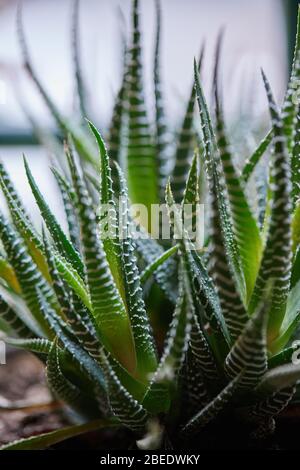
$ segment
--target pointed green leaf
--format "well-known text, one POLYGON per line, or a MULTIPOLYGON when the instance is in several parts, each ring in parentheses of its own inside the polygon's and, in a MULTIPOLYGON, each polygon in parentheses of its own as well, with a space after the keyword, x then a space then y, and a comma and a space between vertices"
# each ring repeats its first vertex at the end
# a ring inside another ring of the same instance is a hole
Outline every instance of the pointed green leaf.
POLYGON ((13 221, 24 241, 31 256, 46 279, 49 279, 47 265, 38 240, 38 237, 29 216, 26 211, 5 168, 1 162, 0 164, 0 184, 13 221))
POLYGON ((157 269, 161 266, 174 254, 178 251, 178 245, 175 245, 166 251, 160 256, 157 258, 149 265, 144 269, 140 276, 140 281, 143 286, 154 272, 155 273, 157 269))
MULTIPOLYGON (((127 48, 125 48, 124 67, 121 85, 114 103, 113 111, 111 120, 109 128, 108 143, 109 155, 111 160, 116 162, 122 167, 124 167, 124 163, 122 160, 122 151, 124 144, 124 138, 125 132, 124 125, 124 120, 126 116, 126 60, 127 48)), ((112 169, 112 174, 114 183, 115 183, 114 172, 114 166, 112 169)))
POLYGON ((8 325, 10 330, 18 337, 25 338, 29 338, 34 334, 29 322, 27 323, 25 318, 20 316, 12 307, 8 305, 6 301, 0 295, 0 318, 8 325))
POLYGON ((109 268, 102 242, 98 235, 98 229, 96 223, 96 216, 93 210, 91 200, 83 178, 81 178, 76 165, 71 154, 69 154, 69 162, 74 186, 78 200, 78 212, 81 228, 81 239, 86 269, 86 273, 92 305, 92 314, 95 328, 100 339, 104 345, 121 364, 130 372, 134 374, 136 370, 136 356, 132 333, 128 315, 109 268))
POLYGON ((257 387, 256 391, 260 394, 265 395, 279 391, 291 386, 294 386, 300 379, 300 366, 292 364, 286 364, 272 369, 266 373, 257 387))
POLYGON ((245 183, 247 183, 261 158, 268 148, 271 142, 272 142, 273 134, 273 130, 270 130, 262 140, 256 149, 250 157, 246 161, 242 170, 241 178, 243 179, 245 183))
POLYGON ((74 63, 74 73, 76 82, 76 86, 79 104, 79 108, 82 120, 87 116, 87 103, 86 105, 87 97, 86 90, 83 78, 81 63, 79 37, 79 10, 80 0, 75 0, 73 10, 72 35, 73 61, 74 63))
POLYGON ((287 345, 293 334, 295 333, 300 321, 300 280, 290 291, 287 300, 286 311, 285 315, 280 329, 278 337, 273 341, 270 347, 271 351, 277 352, 287 345))
POLYGON ((57 341, 54 341, 49 352, 47 360, 47 366, 46 373, 47 379, 50 389, 54 392, 56 396, 70 405, 75 406, 78 404, 80 396, 80 389, 74 385, 63 375, 60 364, 59 357, 59 349, 57 345, 57 341))
POLYGON ((199 206, 200 202, 199 197, 199 186, 198 163, 198 156, 195 152, 189 172, 183 196, 182 205, 182 215, 183 219, 184 227, 189 237, 192 242, 197 243, 197 238, 199 235, 199 229, 197 225, 197 217, 200 217, 199 210, 199 206))
POLYGON ((15 273, 12 267, 7 260, 0 255, 0 278, 5 280, 8 286, 17 294, 21 294, 21 288, 15 273))
POLYGON ((44 317, 50 326, 56 337, 59 338, 59 342, 63 345, 63 349, 69 353, 76 363, 77 367, 90 379, 101 396, 106 395, 106 388, 102 371, 96 361, 92 359, 90 355, 80 346, 69 328, 61 318, 57 316, 55 311, 54 311, 38 289, 37 292, 37 299, 44 317))
POLYGON ((51 170, 57 182, 62 199, 68 226, 69 233, 71 242, 76 250, 80 253, 80 240, 79 225, 76 214, 75 206, 74 204, 75 196, 73 193, 73 188, 71 188, 71 182, 65 179, 63 175, 59 172, 57 168, 53 167, 52 166, 51 170))
POLYGON ((292 198, 295 207, 299 200, 300 194, 300 106, 297 111, 296 119, 295 132, 295 141, 291 161, 292 175, 292 198))
POLYGON ((120 421, 124 425, 130 429, 138 433, 144 430, 147 421, 149 417, 148 413, 138 401, 131 396, 131 395, 120 382, 116 374, 109 364, 108 360, 104 355, 102 364, 105 372, 106 378, 108 384, 110 404, 115 415, 120 421))
POLYGON ((245 194, 243 185, 235 167, 229 146, 225 128, 224 117, 220 95, 219 86, 219 62, 221 42, 221 35, 217 47, 217 56, 215 70, 215 91, 216 113, 216 128, 217 140, 227 189, 235 236, 243 270, 246 286, 246 303, 248 302, 254 287, 261 259, 262 251, 262 243, 258 227, 245 194))
MULTIPOLYGON (((157 285, 161 288, 167 299, 169 299, 171 303, 175 304, 177 299, 177 294, 178 290, 177 285, 177 263, 175 259, 170 258, 160 266, 153 273, 157 285)), ((149 237, 147 234, 143 233, 142 237, 135 240, 137 252, 148 267, 158 259, 164 255, 164 251, 161 245, 159 245, 155 239, 149 237)))
MULTIPOLYGON (((183 258, 186 271, 188 275, 190 288, 195 302, 197 316, 199 313, 199 321, 201 324, 209 322, 209 325, 213 332, 212 338, 216 340, 215 344, 217 349, 215 352, 219 359, 222 354, 224 349, 226 355, 230 341, 228 333, 220 307, 218 299, 212 283, 202 263, 200 258, 197 254, 196 249, 188 238, 188 234, 182 228, 182 221, 175 203, 170 185, 168 183, 166 191, 166 200, 169 213, 170 222, 173 228, 175 238, 179 240, 180 251, 183 258)), ((220 360, 223 362, 224 357, 220 360)))
POLYGON ((80 256, 68 239, 64 233, 62 229, 41 193, 34 179, 30 169, 27 162, 24 157, 24 164, 27 176, 31 189, 41 213, 41 214, 54 241, 61 255, 65 257, 72 265, 78 272, 82 277, 83 275, 84 267, 80 256))
POLYGON ((280 390, 279 392, 271 394, 270 396, 256 404, 250 412, 251 413, 250 418, 253 417, 260 420, 263 419, 276 416, 286 408, 292 399, 295 393, 295 388, 294 386, 288 387, 280 390))
POLYGON ((125 221, 121 220, 122 230, 126 232, 124 237, 122 233, 122 256, 121 260, 125 284, 126 302, 134 339, 137 358, 137 373, 142 381, 147 383, 149 379, 149 374, 154 372, 157 366, 156 350, 150 322, 145 307, 140 280, 140 276, 136 260, 134 241, 130 232, 130 217, 128 195, 126 184, 121 169, 117 165, 118 179, 118 185, 120 189, 120 200, 122 200, 122 216, 125 217, 125 221))
POLYGON ((192 358, 193 363, 197 364, 198 367, 201 372, 202 377, 206 382, 210 383, 214 383, 219 381, 219 376, 217 368, 215 359, 208 343, 196 317, 194 317, 192 322, 192 326, 190 340, 190 355, 192 358))
MULTIPOLYGON (((115 282, 125 304, 125 290, 122 267, 121 256, 121 247, 119 237, 119 232, 117 224, 117 214, 113 189, 112 174, 108 155, 105 144, 100 134, 94 125, 89 121, 89 126, 95 137, 99 148, 101 167, 100 190, 100 219, 99 223, 100 229, 100 235, 103 241, 103 245, 112 275, 113 275, 115 282)), ((118 176, 116 175, 115 179, 118 180, 118 176)))
POLYGON ((21 240, 13 229, 4 218, 2 214, 0 214, 0 237, 3 243, 9 261, 15 272, 23 293, 23 297, 30 311, 37 322, 46 335, 51 334, 47 323, 41 313, 36 296, 36 288, 39 287, 43 293, 50 302, 53 302, 53 295, 46 282, 28 254, 21 240))
POLYGON ((201 410, 183 427, 182 431, 183 435, 187 437, 192 434, 193 435, 198 432, 206 425, 211 421, 216 418, 219 413, 223 410, 232 398, 237 388, 242 375, 242 373, 232 381, 211 401, 201 410))
POLYGON ((141 223, 146 229, 150 230, 150 225, 151 205, 158 202, 158 172, 157 163, 155 160, 155 151, 151 136, 148 122, 143 89, 142 78, 143 72, 141 60, 141 48, 139 20, 139 5, 138 0, 134 0, 133 5, 133 24, 132 43, 128 53, 128 61, 126 79, 126 93, 128 104, 128 143, 126 159, 126 169, 130 200, 134 204, 142 204, 148 209, 148 219, 141 218, 141 223))
POLYGON ((54 445, 63 441, 80 435, 86 433, 99 430, 98 429, 115 427, 119 425, 116 421, 110 418, 111 419, 102 419, 91 421, 87 423, 67 427, 46 433, 12 442, 1 447, 0 450, 41 450, 54 445))
POLYGON ((73 331, 80 343, 94 359, 99 360, 99 355, 100 345, 86 308, 74 292, 70 292, 61 278, 57 270, 53 253, 44 232, 43 233, 43 238, 47 260, 52 281, 52 285, 57 297, 62 312, 63 318, 67 320, 73 331))
POLYGON ((299 246, 296 252, 294 259, 292 268, 291 281, 291 288, 293 288, 297 283, 300 279, 300 246, 299 246))
MULTIPOLYGON (((287 142, 287 147, 288 151, 291 156, 293 155, 293 150, 294 144, 296 115, 297 115, 299 103, 297 97, 299 96, 298 89, 299 91, 300 68, 300 8, 298 7, 297 31, 294 55, 291 74, 282 110, 283 127, 287 142)), ((293 164, 293 158, 292 161, 293 164)))
POLYGON ((293 215, 292 222, 292 250, 294 254, 297 250, 298 246, 300 246, 300 198, 299 201, 297 201, 293 215))
POLYGON ((290 194, 290 171, 285 139, 283 133, 282 121, 280 117, 271 92, 270 86, 264 74, 263 76, 268 97, 274 132, 274 152, 272 168, 273 197, 267 238, 259 271, 254 290, 249 305, 249 314, 253 313, 268 285, 268 281, 272 280, 272 286, 268 334, 268 341, 270 342, 277 337, 285 312, 290 280, 291 264, 291 218, 290 211, 291 207, 290 194))
POLYGON ((184 376, 183 375, 182 393, 183 411, 184 419, 194 416, 199 410, 204 408, 210 400, 210 395, 206 385, 206 383, 200 368, 199 369, 199 364, 195 356, 188 351, 184 376))
POLYGON ((159 188, 160 194, 160 200, 164 202, 164 194, 170 161, 171 156, 170 153, 168 137, 168 131, 164 106, 164 100, 161 81, 160 53, 161 45, 161 7, 160 0, 155 0, 156 26, 153 71, 154 92, 155 102, 155 116, 156 150, 158 165, 159 188))
MULTIPOLYGON (((183 195, 190 166, 190 162, 193 151, 193 142, 195 137, 194 122, 194 112, 196 92, 193 83, 183 120, 180 130, 176 149, 174 169, 172 175, 172 185, 174 193, 175 203, 181 203, 183 195)), ((200 71, 204 54, 204 47, 203 45, 201 52, 198 68, 200 71)))
POLYGON ((286 364, 291 362, 293 354, 299 347, 299 346, 296 341, 292 346, 286 348, 271 357, 270 358, 268 362, 268 369, 272 369, 272 368, 286 364))
POLYGON ((143 401, 144 406, 153 413, 161 411, 167 411, 170 405, 170 399, 167 389, 171 392, 174 387, 188 347, 191 327, 191 320, 194 313, 194 308, 193 303, 189 289, 187 277, 182 264, 181 265, 181 275, 180 290, 177 304, 174 312, 172 321, 169 330, 167 339, 160 362, 151 382, 149 389, 143 401))
POLYGON ((243 331, 233 346, 225 361, 225 371, 230 378, 233 378, 237 376, 243 371, 243 376, 240 381, 239 387, 245 389, 252 389, 260 380, 267 369, 267 352, 266 337, 267 317, 268 311, 265 305, 259 307, 257 313, 251 318, 249 320, 243 331))
POLYGON ((219 294, 222 311, 232 338, 236 339, 239 334, 242 330, 247 321, 247 314, 242 299, 245 299, 245 283, 239 260, 238 253, 227 205, 225 185, 220 167, 220 160, 216 142, 203 92, 200 83, 199 73, 195 62, 195 82, 197 98, 205 144, 205 162, 211 198, 212 211, 211 228, 211 233, 212 247, 211 256, 212 276, 219 294))
POLYGON ((48 340, 43 338, 40 338, 24 339, 25 334, 24 336, 22 333, 22 339, 20 338, 14 338, 6 337, 5 340, 6 343, 14 347, 23 349, 24 350, 36 353, 37 354, 44 354, 48 355, 50 351, 52 344, 52 342, 48 340))

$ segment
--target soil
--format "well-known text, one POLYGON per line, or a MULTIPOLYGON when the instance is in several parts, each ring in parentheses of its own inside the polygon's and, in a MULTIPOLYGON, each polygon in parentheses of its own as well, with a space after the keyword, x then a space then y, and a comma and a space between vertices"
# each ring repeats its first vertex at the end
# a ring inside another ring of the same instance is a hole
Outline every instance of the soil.
MULTIPOLYGON (((43 364, 31 354, 17 350, 11 350, 7 356, 7 365, 0 365, 0 445, 22 438, 54 430, 70 424, 61 403, 55 401, 50 394, 46 384, 43 364), (10 407, 10 410, 4 409, 10 407)), ((223 423, 219 422, 207 427, 204 433, 186 444, 186 450, 237 450, 241 449, 286 450, 299 450, 300 410, 299 404, 290 407, 276 419, 276 429, 274 434, 264 441, 250 443, 247 432, 240 423, 228 419, 223 423)), ((91 433, 68 440, 54 446, 57 450, 100 450, 127 449, 134 448, 134 436, 127 430, 104 430, 91 433)))
POLYGON ((37 434, 54 430, 68 424, 66 419, 62 411, 62 407, 60 403, 54 401, 49 392, 46 384, 44 372, 44 367, 41 362, 29 353, 18 350, 12 350, 7 353, 7 363, 0 366, 0 445, 22 438, 37 434))

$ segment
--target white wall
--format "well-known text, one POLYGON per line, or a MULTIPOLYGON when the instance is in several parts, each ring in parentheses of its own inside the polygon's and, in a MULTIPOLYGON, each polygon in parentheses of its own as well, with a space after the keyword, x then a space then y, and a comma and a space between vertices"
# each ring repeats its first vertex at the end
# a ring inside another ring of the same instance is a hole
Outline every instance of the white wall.
MULTIPOLYGON (((192 59, 198 53, 202 40, 206 40, 206 61, 204 79, 208 80, 215 39, 221 26, 226 26, 223 60, 225 85, 228 85, 227 102, 233 103, 230 108, 236 110, 236 102, 241 100, 240 87, 244 90, 243 98, 248 105, 251 81, 259 82, 258 97, 255 90, 256 107, 266 104, 262 91, 259 69, 262 65, 267 73, 278 97, 282 97, 287 63, 286 44, 284 34, 284 20, 281 8, 281 0, 197 0, 162 0, 163 16, 163 43, 162 48, 163 73, 169 113, 172 118, 179 116, 181 98, 186 96, 192 79, 192 59)), ((92 101, 95 114, 105 124, 110 117, 112 98, 117 89, 119 80, 119 34, 120 24, 117 18, 117 7, 120 6, 129 21, 130 0, 81 0, 81 30, 83 46, 83 60, 87 81, 92 93, 92 101)), ((63 110, 71 111, 73 100, 72 68, 69 37, 71 0, 24 0, 24 21, 26 33, 34 62, 39 74, 63 110)), ((41 101, 22 73, 19 49, 16 37, 14 1, 10 1, 0 12, 0 78, 4 76, 3 69, 8 65, 21 77, 22 89, 28 103, 42 121, 48 121, 41 101)), ((147 82, 150 95, 152 49, 154 25, 153 0, 141 0, 147 82)), ((0 106, 0 122, 11 120, 14 125, 26 123, 14 98, 12 83, 7 84, 7 106, 0 106)))

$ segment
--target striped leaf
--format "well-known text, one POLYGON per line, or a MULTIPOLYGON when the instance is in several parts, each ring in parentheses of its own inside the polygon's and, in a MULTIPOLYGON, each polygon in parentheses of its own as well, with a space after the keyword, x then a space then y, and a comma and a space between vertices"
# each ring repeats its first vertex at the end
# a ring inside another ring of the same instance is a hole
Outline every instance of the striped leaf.
POLYGON ((300 366, 292 364, 284 364, 286 365, 279 366, 272 369, 266 373, 259 384, 256 389, 257 393, 265 396, 279 391, 295 385, 300 379, 300 366))
POLYGON ((267 287, 268 281, 272 280, 272 286, 268 334, 268 338, 269 342, 277 336, 285 314, 287 298, 289 289, 291 266, 291 218, 290 211, 291 207, 290 196, 290 176, 289 161, 286 149, 286 144, 283 132, 283 126, 276 106, 274 102, 271 90, 268 82, 264 74, 263 76, 268 98, 274 133, 274 153, 272 165, 272 170, 273 196, 267 238, 259 271, 254 290, 249 305, 249 314, 253 313, 267 287))
POLYGON ((145 221, 142 216, 141 223, 147 230, 150 224, 151 204, 158 203, 158 178, 157 163, 155 160, 155 151, 150 132, 146 111, 142 80, 143 71, 141 60, 141 43, 140 39, 141 35, 139 27, 139 4, 138 0, 133 0, 133 30, 132 43, 128 52, 128 60, 126 78, 126 93, 128 104, 128 142, 126 160, 126 169, 130 200, 134 204, 142 204, 147 208, 149 217, 145 221))
POLYGON ((292 268, 291 281, 291 288, 293 288, 297 283, 300 279, 300 246, 299 246, 296 252, 294 259, 292 268))
POLYGON ((23 204, 21 199, 17 192, 15 187, 2 161, 0 161, 0 166, 1 186, 2 188, 7 190, 8 194, 9 194, 11 199, 15 202, 15 204, 20 210, 24 215, 25 218, 29 220, 29 216, 27 213, 26 209, 23 204))
POLYGON ((236 170, 233 164, 222 122, 219 115, 219 119, 217 128, 218 142, 225 178, 229 199, 233 223, 233 227, 238 247, 246 285, 246 302, 250 299, 255 283, 262 255, 262 243, 258 226, 250 208, 238 175, 236 170))
POLYGON ((291 157, 293 155, 293 151, 295 134, 295 127, 296 117, 298 110, 298 104, 300 72, 300 11, 298 7, 298 12, 297 31, 294 55, 291 74, 282 110, 282 114, 284 133, 286 137, 288 151, 291 157))
POLYGON ((109 159, 105 144, 100 134, 94 125, 90 121, 89 124, 90 128, 96 139, 99 150, 101 163, 100 188, 100 218, 99 223, 100 233, 109 266, 115 282, 125 304, 125 291, 122 266, 121 257, 121 246, 119 238, 119 231, 117 223, 117 212, 116 208, 113 188, 112 175, 109 159))
POLYGON ((252 213, 247 199, 245 195, 244 188, 234 164, 226 133, 223 110, 220 96, 219 83, 219 62, 221 42, 221 35, 217 47, 217 56, 215 70, 215 92, 216 114, 216 131, 217 141, 227 189, 233 225, 233 229, 235 236, 243 270, 246 287, 246 303, 249 300, 254 287, 261 259, 262 251, 262 243, 258 227, 255 219, 252 213))
POLYGON ((227 205, 225 184, 222 175, 217 146, 210 119, 206 103, 200 83, 199 74, 195 63, 195 83, 201 123, 205 144, 205 162, 211 199, 212 214, 211 221, 211 234, 212 248, 210 256, 211 262, 212 276, 219 294, 222 311, 226 321, 228 328, 233 340, 237 338, 247 321, 247 314, 242 299, 245 298, 245 282, 241 268, 229 213, 227 205))
POLYGON ((2 163, 0 163, 0 184, 3 193, 13 221, 24 241, 31 256, 46 279, 49 279, 47 265, 43 254, 39 242, 37 241, 38 237, 28 214, 19 197, 9 176, 2 163))
POLYGON ((99 362, 100 358, 100 353, 101 345, 96 333, 95 329, 91 321, 89 311, 74 292, 71 296, 71 302, 72 308, 69 313, 68 320, 71 327, 78 340, 81 345, 90 355, 94 359, 99 362))
MULTIPOLYGON (((109 154, 111 161, 117 162, 123 169, 124 167, 122 149, 125 144, 124 140, 125 134, 125 119, 127 114, 126 105, 126 75, 127 71, 126 69, 127 45, 124 49, 124 61, 122 75, 122 81, 117 95, 115 100, 111 119, 109 127, 109 133, 107 138, 109 154)), ((114 174, 113 172, 113 179, 115 184, 114 174)), ((114 172, 114 166, 111 171, 114 172)))
MULTIPOLYGON (((169 299, 172 304, 175 304, 177 299, 177 263, 175 259, 170 258, 157 268, 153 273, 155 281, 165 295, 167 299, 169 299)), ((147 266, 151 266, 157 260, 164 255, 164 251, 161 245, 154 239, 150 238, 147 234, 143 233, 143 237, 139 238, 139 237, 135 240, 137 253, 140 256, 147 266)))
POLYGON ((292 336, 296 331, 300 321, 300 282, 298 282, 290 291, 288 296, 285 315, 277 338, 273 341, 270 347, 271 351, 278 352, 282 350, 288 343, 292 336))
POLYGON ((200 370, 202 378, 206 384, 214 383, 220 379, 217 368, 215 359, 213 355, 210 347, 195 315, 192 321, 192 326, 190 338, 190 354, 192 363, 198 366, 199 371, 200 370))
POLYGON ((9 326, 9 330, 15 335, 20 338, 29 338, 34 335, 34 331, 30 326, 30 322, 27 322, 23 315, 21 318, 20 314, 16 311, 0 296, 0 318, 9 326))
POLYGON ((221 411, 226 407, 232 398, 237 389, 240 380, 242 376, 242 373, 232 381, 212 400, 201 410, 183 427, 182 432, 183 436, 187 437, 190 435, 194 435, 200 431, 205 426, 211 421, 216 418, 221 411))
MULTIPOLYGON (((190 166, 193 150, 193 142, 195 138, 194 121, 194 112, 196 93, 195 88, 193 83, 182 124, 180 128, 176 150, 174 168, 172 174, 172 185, 174 193, 175 203, 181 203, 190 166)), ((204 53, 204 45, 201 51, 198 67, 199 71, 202 65, 204 53)))
POLYGON ((84 268, 80 256, 68 239, 56 219, 54 215, 51 211, 48 205, 40 191, 34 179, 25 157, 24 158, 24 164, 26 173, 31 189, 41 213, 41 215, 46 224, 49 231, 50 232, 60 254, 65 257, 68 262, 77 270, 79 274, 83 277, 84 268))
POLYGON ((246 161, 242 170, 242 172, 241 177, 244 182, 247 183, 253 173, 254 170, 271 143, 273 138, 273 130, 270 130, 262 140, 259 144, 258 146, 252 154, 246 161))
MULTIPOLYGON (((13 221, 18 230, 21 235, 30 255, 46 279, 50 280, 49 275, 47 261, 45 255, 43 242, 39 234, 38 234, 30 221, 18 206, 18 200, 14 200, 11 198, 8 190, 9 186, 3 191, 6 198, 13 221)), ((80 276, 68 262, 55 251, 54 255, 56 266, 59 273, 65 281, 77 294, 87 308, 91 308, 89 296, 87 292, 84 284, 80 276)))
POLYGON ((105 372, 106 378, 108 384, 110 404, 114 415, 119 419, 122 424, 135 432, 139 433, 143 431, 149 416, 147 412, 139 402, 131 396, 131 395, 120 382, 116 374, 109 364, 108 360, 103 354, 103 360, 102 364, 105 372))
POLYGON ((191 328, 191 322, 194 311, 194 307, 189 288, 187 276, 184 270, 183 262, 181 263, 180 282, 180 289, 177 304, 175 308, 166 343, 159 364, 151 382, 149 389, 143 401, 144 406, 152 412, 167 411, 170 404, 170 398, 166 390, 169 388, 171 394, 175 385, 188 348, 191 328))
POLYGON ((0 278, 6 281, 7 285, 17 294, 21 294, 21 289, 15 273, 12 267, 5 258, 0 255, 0 278))
POLYGON ((182 202, 182 212, 184 228, 186 231, 191 241, 195 243, 198 241, 197 238, 199 235, 199 228, 197 224, 197 217, 200 217, 199 210, 199 206, 200 202, 199 197, 199 181, 198 160, 198 156, 195 152, 192 162, 188 176, 182 202))
POLYGON ((42 338, 35 338, 23 339, 27 336, 22 334, 22 338, 14 338, 6 337, 5 340, 6 343, 14 347, 23 349, 24 350, 38 354, 43 354, 48 355, 51 349, 52 342, 46 339, 42 338))
POLYGON ((211 281, 199 257, 196 252, 195 248, 188 238, 188 236, 182 227, 182 221, 175 203, 170 185, 168 183, 166 191, 166 200, 169 212, 169 216, 170 222, 173 227, 174 237, 179 239, 180 252, 183 258, 185 267, 189 280, 189 284, 196 307, 196 313, 199 317, 199 321, 201 325, 208 322, 209 326, 218 339, 215 345, 217 348, 216 354, 219 357, 225 349, 227 355, 228 344, 230 342, 228 333, 220 308, 217 296, 211 281))
POLYGON ((292 200, 295 207, 300 197, 300 106, 297 111, 295 129, 295 141, 291 160, 292 176, 291 174, 292 180, 292 200))
POLYGON ((300 246, 300 199, 298 200, 296 204, 292 219, 292 250, 294 254, 297 250, 298 246, 300 246))
POLYGON ((151 326, 145 307, 141 285, 140 278, 135 251, 134 241, 131 237, 129 223, 130 218, 129 209, 128 193, 125 181, 119 165, 117 169, 119 179, 118 184, 120 191, 120 196, 123 205, 122 214, 127 222, 125 227, 121 221, 123 231, 125 229, 126 236, 122 238, 122 254, 121 259, 125 285, 126 302, 134 339, 137 359, 137 373, 141 381, 148 383, 149 374, 153 373, 157 366, 157 362, 156 351, 151 326))
MULTIPOLYGON (((297 104, 297 98, 299 94, 300 64, 300 16, 298 11, 297 34, 292 70, 282 110, 282 114, 284 133, 287 139, 287 146, 289 153, 291 156, 292 174, 293 188, 293 201, 296 202, 297 194, 299 195, 299 160, 296 155, 299 153, 299 147, 295 139, 297 140, 297 125, 299 129, 299 120, 297 116, 299 110, 297 104)), ((272 140, 273 132, 271 129, 253 154, 246 162, 243 169, 242 175, 246 183, 247 182, 261 157, 268 147, 272 140)))
POLYGON ((76 405, 79 401, 80 396, 80 392, 79 388, 74 385, 66 378, 62 372, 60 364, 59 355, 59 349, 56 341, 54 341, 49 352, 47 360, 47 365, 46 374, 48 383, 50 388, 55 394, 59 398, 72 406, 76 405))
POLYGON ((153 275, 158 269, 161 266, 173 255, 178 251, 178 245, 175 245, 168 250, 164 252, 150 264, 144 269, 140 276, 140 280, 142 286, 143 285, 147 282, 151 275, 153 275))
POLYGON ((78 200, 78 212, 81 229, 81 240, 86 269, 86 274, 92 305, 92 313, 94 325, 98 335, 102 343, 123 366, 130 372, 134 374, 136 370, 136 356, 134 343, 129 319, 124 305, 113 278, 107 261, 102 242, 99 237, 95 214, 92 208, 92 203, 84 180, 80 175, 76 165, 71 154, 69 154, 69 163, 74 186, 78 200))
POLYGON ((182 412, 184 421, 186 421, 186 418, 194 416, 198 411, 199 409, 203 409, 210 401, 210 396, 209 392, 207 388, 206 382, 199 367, 199 364, 195 356, 191 354, 189 349, 187 356, 184 374, 183 378, 182 391, 182 412))
POLYGON ((70 292, 70 289, 67 289, 57 270, 54 256, 44 232, 43 234, 43 238, 47 260, 52 281, 52 285, 57 297, 61 310, 63 318, 67 320, 73 331, 80 343, 94 359, 99 360, 99 351, 100 347, 99 342, 92 324, 87 310, 75 293, 70 292))
POLYGON ((251 389, 256 386, 266 371, 267 369, 267 352, 266 337, 267 317, 268 311, 265 305, 264 306, 260 306, 256 314, 251 318, 249 320, 243 331, 233 346, 226 359, 225 364, 225 370, 229 377, 233 378, 239 375, 242 371, 244 372, 238 387, 246 390, 251 389))
POLYGON ((168 130, 164 107, 164 100, 161 81, 160 53, 161 45, 161 7, 160 0, 155 0, 156 22, 156 29, 154 53, 153 76, 155 103, 155 116, 156 150, 156 156, 158 163, 158 174, 159 182, 160 200, 164 202, 164 193, 167 180, 168 172, 170 165, 170 161, 171 157, 170 152, 168 134, 168 130))
POLYGON ((0 216, 0 237, 4 246, 8 259, 14 270, 22 290, 24 300, 33 316, 46 336, 51 335, 48 325, 43 316, 40 310, 38 301, 36 297, 36 289, 39 288, 47 298, 50 303, 54 303, 53 295, 46 282, 29 255, 22 241, 12 227, 5 219, 1 213, 0 216))
POLYGON ((66 290, 63 282, 59 275, 55 265, 55 262, 52 250, 45 233, 44 228, 43 229, 43 240, 45 249, 45 253, 47 260, 49 271, 50 277, 51 275, 52 286, 57 298, 59 304, 61 308, 62 317, 65 318, 70 308, 70 297, 66 290))
POLYGON ((81 372, 93 383, 96 390, 102 397, 106 397, 106 387, 102 370, 99 366, 84 349, 80 346, 69 328, 61 318, 57 316, 55 311, 54 311, 38 289, 37 292, 37 297, 41 310, 43 313, 44 317, 50 326, 56 337, 59 338, 59 343, 75 362, 77 368, 81 372))
MULTIPOLYGON (((30 255, 46 279, 50 280, 49 275, 47 262, 44 251, 44 245, 40 236, 36 231, 28 216, 23 212, 23 208, 20 204, 18 196, 13 199, 11 195, 17 194, 12 190, 11 192, 12 184, 6 172, 5 173, 5 177, 0 177, 0 182, 14 223, 22 237, 25 244, 30 255)), ((68 262, 55 251, 54 256, 57 269, 62 277, 67 283, 77 294, 87 308, 90 308, 90 300, 84 284, 80 276, 68 262)), ((0 169, 1 176, 3 174, 0 169)))
POLYGON ((88 116, 87 107, 87 94, 82 72, 81 64, 79 36, 79 10, 80 0, 74 0, 73 5, 72 32, 72 41, 73 57, 74 73, 76 85, 77 94, 78 98, 79 109, 82 121, 88 116))
POLYGON ((72 244, 78 253, 80 252, 80 239, 79 226, 78 222, 74 203, 75 197, 73 189, 74 188, 70 188, 71 182, 67 180, 59 171, 56 167, 52 167, 51 170, 56 180, 62 199, 67 222, 70 239, 72 244))
POLYGON ((285 409, 292 399, 295 393, 295 386, 291 386, 282 389, 278 392, 273 393, 265 399, 256 404, 251 411, 251 415, 256 418, 260 420, 269 417, 273 417, 277 415, 285 409))
POLYGON ((220 309, 220 304, 211 280, 200 258, 197 254, 194 247, 186 247, 184 256, 187 269, 189 276, 189 280, 192 290, 195 307, 196 319, 200 326, 202 331, 205 330, 208 343, 215 356, 215 360, 221 365, 229 351, 229 346, 231 342, 227 327, 220 309))

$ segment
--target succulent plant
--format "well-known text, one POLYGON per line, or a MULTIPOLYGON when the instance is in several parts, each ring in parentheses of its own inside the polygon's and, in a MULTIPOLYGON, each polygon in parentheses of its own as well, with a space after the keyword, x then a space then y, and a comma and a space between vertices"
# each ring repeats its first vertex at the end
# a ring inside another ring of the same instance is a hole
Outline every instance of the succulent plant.
MULTIPOLYGON (((99 148, 96 154, 88 130, 71 125, 56 108, 35 75, 23 42, 26 65, 56 120, 66 140, 64 162, 52 168, 65 208, 68 232, 64 232, 44 197, 25 159, 24 163, 29 184, 44 222, 41 233, 36 229, 4 166, 0 164, 0 183, 11 217, 0 214, 0 236, 3 246, 0 267, 2 292, 0 312, 7 343, 33 352, 45 363, 48 382, 53 393, 75 411, 79 423, 51 433, 22 440, 3 447, 12 449, 41 448, 86 431, 108 427, 128 427, 139 448, 156 448, 173 445, 180 448, 214 421, 236 416, 252 429, 252 438, 263 437, 274 429, 274 419, 293 399, 300 373, 296 341, 300 316, 299 145, 299 104, 295 98, 300 76, 300 37, 298 31, 292 72, 282 110, 275 103, 268 80, 262 71, 272 123, 271 129, 239 173, 233 160, 225 125, 219 87, 218 71, 221 41, 218 42, 214 79, 215 107, 211 118, 201 85, 198 62, 194 64, 195 83, 186 110, 174 158, 169 152, 159 76, 159 26, 157 31, 154 74, 156 105, 155 136, 151 135, 144 103, 141 68, 138 2, 133 0, 133 40, 126 50, 124 75, 114 111, 107 149, 100 133, 91 122, 85 123, 99 148), (130 215, 130 204, 139 203, 149 208, 161 200, 163 187, 173 239, 166 244, 156 240, 144 230, 139 238, 132 237, 136 226, 130 215), (185 204, 190 204, 197 210, 205 170, 208 193, 209 232, 203 249, 197 250, 187 231, 181 230, 185 204), (261 227, 245 187, 267 148, 272 145, 261 227), (173 310, 162 352, 156 345, 157 332, 150 315, 152 294, 160 315, 165 313, 161 305, 166 297, 173 310), (198 103, 201 132, 195 132, 193 120, 194 100, 198 103), (108 225, 114 228, 114 236, 103 237, 108 225), (149 282, 160 287, 160 294, 148 288, 149 282), (167 169, 168 158, 173 164, 173 170, 167 169), (190 158, 195 146, 198 151, 190 158)), ((80 69, 76 59, 81 109, 85 110, 80 69)), ((158 20, 160 25, 160 9, 157 1, 158 20)))

